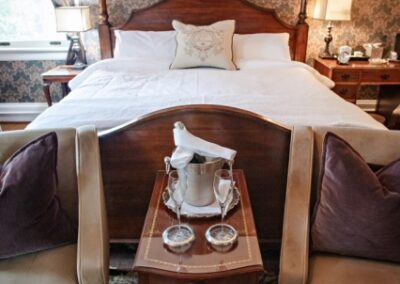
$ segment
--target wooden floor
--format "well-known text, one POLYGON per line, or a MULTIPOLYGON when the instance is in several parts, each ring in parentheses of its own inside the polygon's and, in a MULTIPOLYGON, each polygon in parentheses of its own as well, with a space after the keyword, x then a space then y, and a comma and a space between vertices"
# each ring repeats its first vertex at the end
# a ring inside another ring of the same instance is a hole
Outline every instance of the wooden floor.
POLYGON ((27 126, 28 122, 14 122, 12 123, 0 122, 1 130, 4 131, 18 130, 23 129, 27 126))

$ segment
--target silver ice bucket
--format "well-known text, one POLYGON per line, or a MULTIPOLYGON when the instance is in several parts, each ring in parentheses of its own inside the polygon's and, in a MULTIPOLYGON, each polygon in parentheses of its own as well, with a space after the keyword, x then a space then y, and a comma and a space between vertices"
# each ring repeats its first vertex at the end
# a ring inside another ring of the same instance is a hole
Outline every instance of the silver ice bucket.
POLYGON ((189 204, 197 207, 206 206, 214 202, 215 198, 213 188, 213 183, 215 172, 216 170, 221 169, 224 163, 224 160, 219 158, 212 158, 206 157, 206 162, 202 163, 190 163, 183 169, 178 170, 179 179, 181 187, 187 186, 186 193, 184 197, 184 201, 189 204))
MULTIPOLYGON (((187 188, 184 197, 184 201, 190 205, 199 207, 208 205, 214 202, 215 198, 213 188, 213 183, 215 172, 219 169, 221 169, 224 163, 224 160, 220 158, 215 158, 205 157, 206 161, 202 163, 189 163, 185 168, 177 170, 180 184, 180 188, 187 188)), ((166 167, 166 172, 168 173, 170 169, 170 157, 165 157, 164 159, 166 167)))

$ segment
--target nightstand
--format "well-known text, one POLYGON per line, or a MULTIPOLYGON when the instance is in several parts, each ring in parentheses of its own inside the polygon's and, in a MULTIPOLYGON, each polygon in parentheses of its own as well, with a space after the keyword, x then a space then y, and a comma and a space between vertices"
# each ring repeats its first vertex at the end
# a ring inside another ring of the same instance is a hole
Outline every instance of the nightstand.
POLYGON ((336 62, 336 60, 316 58, 314 60, 314 68, 324 75, 333 80, 336 84, 333 91, 345 99, 354 103, 356 102, 358 89, 361 85, 376 85, 380 86, 387 85, 400 85, 400 63, 392 63, 376 65, 371 64, 367 61, 351 61, 346 65, 341 65, 336 62))
POLYGON ((322 74, 333 80, 336 84, 333 91, 346 100, 356 104, 358 89, 363 85, 374 85, 380 87, 376 112, 385 116, 386 120, 390 119, 393 111, 400 103, 400 62, 392 62, 385 64, 381 64, 377 65, 371 64, 367 61, 351 61, 346 65, 341 65, 336 62, 336 60, 328 59, 314 58, 314 68, 322 74))
POLYGON ((41 74, 43 87, 43 90, 48 106, 52 106, 52 102, 50 92, 50 85, 53 83, 61 83, 62 85, 63 97, 69 93, 69 89, 67 83, 81 72, 82 70, 73 69, 68 65, 60 65, 46 72, 41 74))

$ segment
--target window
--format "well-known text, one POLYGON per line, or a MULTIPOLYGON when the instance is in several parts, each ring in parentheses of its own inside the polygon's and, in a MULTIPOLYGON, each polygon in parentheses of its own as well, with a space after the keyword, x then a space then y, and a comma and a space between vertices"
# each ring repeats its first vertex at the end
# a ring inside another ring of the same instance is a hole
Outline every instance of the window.
POLYGON ((0 60, 20 60, 39 59, 64 59, 66 50, 68 49, 68 42, 64 33, 60 33, 56 32, 56 28, 54 7, 51 0, 0 0, 0 60))

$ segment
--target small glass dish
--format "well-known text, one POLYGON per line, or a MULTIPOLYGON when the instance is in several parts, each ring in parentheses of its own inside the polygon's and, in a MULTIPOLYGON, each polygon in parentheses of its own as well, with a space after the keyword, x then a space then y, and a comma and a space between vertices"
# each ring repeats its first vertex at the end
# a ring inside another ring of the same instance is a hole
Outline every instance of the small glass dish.
POLYGON ((212 247, 218 251, 224 252, 230 250, 236 242, 238 237, 238 234, 235 228, 230 225, 225 223, 221 224, 216 224, 211 226, 207 229, 205 233, 205 237, 208 242, 212 247))
POLYGON ((162 234, 163 243, 173 252, 180 253, 184 252, 190 248, 195 239, 194 233, 191 227, 185 224, 175 225, 171 226, 164 230, 162 234))

